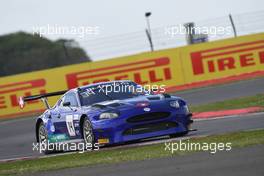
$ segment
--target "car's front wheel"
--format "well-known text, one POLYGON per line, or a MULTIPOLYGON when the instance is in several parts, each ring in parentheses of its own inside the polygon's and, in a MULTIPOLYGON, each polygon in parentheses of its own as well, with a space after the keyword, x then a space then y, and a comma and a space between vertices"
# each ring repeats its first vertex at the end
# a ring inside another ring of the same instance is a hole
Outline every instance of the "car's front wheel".
POLYGON ((183 131, 185 132, 181 132, 168 135, 170 136, 170 138, 181 137, 188 134, 188 131, 183 131))
POLYGON ((183 136, 188 134, 190 129, 190 124, 189 124, 185 126, 186 131, 184 131, 176 133, 170 135, 170 138, 179 137, 183 136))

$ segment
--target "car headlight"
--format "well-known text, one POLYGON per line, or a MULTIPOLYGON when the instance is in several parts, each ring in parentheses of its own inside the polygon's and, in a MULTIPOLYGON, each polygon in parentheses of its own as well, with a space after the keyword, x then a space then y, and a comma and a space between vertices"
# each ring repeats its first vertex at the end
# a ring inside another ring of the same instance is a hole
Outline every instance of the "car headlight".
POLYGON ((99 119, 111 119, 119 117, 118 116, 118 114, 116 113, 102 113, 101 115, 100 113, 99 119))
POLYGON ((175 108, 179 108, 180 106, 179 102, 176 100, 174 101, 170 101, 170 106, 175 108))
POLYGON ((187 114, 188 113, 190 112, 188 106, 186 105, 184 105, 184 108, 187 114))

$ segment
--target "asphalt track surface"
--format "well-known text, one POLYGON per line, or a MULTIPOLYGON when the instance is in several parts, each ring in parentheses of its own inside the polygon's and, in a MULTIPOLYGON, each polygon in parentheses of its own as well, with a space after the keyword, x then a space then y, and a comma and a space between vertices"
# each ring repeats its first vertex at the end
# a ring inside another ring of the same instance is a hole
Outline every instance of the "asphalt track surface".
POLYGON ((178 93, 175 95, 182 97, 191 104, 196 105, 205 104, 213 102, 236 98, 241 97, 243 97, 255 95, 259 93, 264 93, 264 77, 261 78, 248 80, 226 84, 216 86, 200 88, 200 89, 189 90, 178 93))
MULTIPOLYGON (((7 159, 23 157, 42 156, 42 154, 40 154, 36 151, 32 151, 32 144, 35 140, 34 133, 34 118, 25 118, 21 119, 0 122, 0 160, 7 159)), ((259 93, 264 93, 264 78, 255 79, 228 84, 197 89, 176 93, 176 95, 182 97, 187 100, 190 104, 194 105, 203 104, 229 99, 246 96, 255 95, 259 93)), ((251 114, 249 118, 248 115, 241 117, 237 117, 226 119, 203 121, 195 122, 194 127, 199 130, 193 134, 196 135, 206 135, 223 133, 227 132, 251 129, 260 128, 264 128, 264 122, 263 113, 258 115, 252 115, 251 114)))
POLYGON ((173 157, 140 161, 128 162, 120 164, 115 164, 86 167, 67 169, 56 171, 52 171, 34 174, 34 176, 61 176, 59 175, 68 176, 76 176, 74 175, 83 176, 91 175, 102 176, 137 176, 141 175, 148 176, 173 175, 182 176, 194 176, 198 175, 209 176, 230 176, 228 175, 237 176, 247 176, 251 175, 258 176, 263 176, 264 174, 263 164, 264 160, 264 145, 259 145, 261 146, 256 146, 238 149, 236 148, 229 152, 223 151, 217 153, 213 155, 207 152, 201 152, 183 156, 179 156, 173 157))

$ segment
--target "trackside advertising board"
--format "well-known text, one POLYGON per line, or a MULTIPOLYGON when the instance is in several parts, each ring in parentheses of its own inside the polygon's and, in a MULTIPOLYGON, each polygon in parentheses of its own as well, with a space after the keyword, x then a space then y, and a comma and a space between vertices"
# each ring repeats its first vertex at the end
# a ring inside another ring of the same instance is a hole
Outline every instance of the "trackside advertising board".
MULTIPOLYGON (((97 82, 113 80, 132 80, 142 85, 150 84, 165 85, 168 87, 174 87, 218 79, 224 79, 231 76, 236 76, 264 71, 264 33, 229 39, 183 47, 152 52, 100 61, 80 64, 33 72, 4 77, 0 77, 0 117, 12 117, 42 111, 44 107, 40 101, 33 101, 28 103, 22 111, 18 103, 19 96, 26 96, 69 89, 79 86, 97 82)), ((53 97, 48 100, 51 104, 55 103, 58 97, 53 97)))

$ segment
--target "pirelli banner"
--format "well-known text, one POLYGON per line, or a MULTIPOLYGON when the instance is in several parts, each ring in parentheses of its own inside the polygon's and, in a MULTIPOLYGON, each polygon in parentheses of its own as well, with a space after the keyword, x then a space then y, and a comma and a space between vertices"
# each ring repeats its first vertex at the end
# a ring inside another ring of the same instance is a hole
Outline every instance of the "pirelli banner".
MULTIPOLYGON (((32 113, 42 111, 44 107, 40 101, 32 101, 21 111, 18 102, 19 97, 74 88, 79 86, 97 82, 113 80, 132 80, 140 84, 149 84, 166 85, 168 89, 174 91, 182 87, 187 86, 198 85, 207 82, 213 82, 219 80, 224 80, 233 77, 239 77, 243 78, 243 75, 255 74, 264 72, 264 33, 259 34, 244 36, 236 38, 183 47, 139 54, 137 55, 116 58, 102 61, 80 64, 33 72, 0 78, 0 118, 5 117, 14 117, 32 113)), ((56 103, 56 97, 49 100, 51 104, 56 103)))

